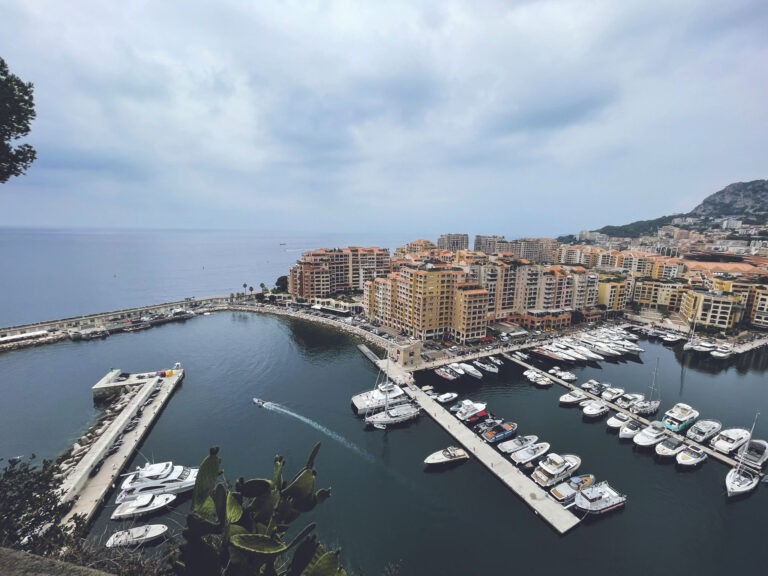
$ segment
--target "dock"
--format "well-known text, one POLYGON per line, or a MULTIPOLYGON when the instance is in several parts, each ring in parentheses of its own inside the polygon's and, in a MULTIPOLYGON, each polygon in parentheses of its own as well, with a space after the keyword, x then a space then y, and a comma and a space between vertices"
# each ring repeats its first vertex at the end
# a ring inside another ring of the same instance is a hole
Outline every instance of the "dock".
POLYGON ((507 458, 481 439, 445 408, 414 386, 404 387, 405 392, 420 405, 423 410, 437 423, 504 484, 519 496, 539 516, 561 535, 566 533, 578 524, 580 519, 569 510, 547 496, 547 492, 536 484, 521 471, 507 458))
POLYGON ((177 362, 173 370, 136 374, 125 374, 118 369, 112 370, 93 387, 94 399, 98 400, 122 392, 131 397, 106 428, 101 430, 74 467, 67 471, 60 488, 62 502, 73 501, 73 507, 62 520, 62 524, 68 524, 75 515, 83 515, 87 523, 91 521, 112 488, 119 483, 121 474, 172 395, 184 378, 184 371, 177 362), (112 455, 107 454, 118 439, 123 440, 120 446, 112 455), (125 428, 138 416, 136 428, 126 432, 125 428))

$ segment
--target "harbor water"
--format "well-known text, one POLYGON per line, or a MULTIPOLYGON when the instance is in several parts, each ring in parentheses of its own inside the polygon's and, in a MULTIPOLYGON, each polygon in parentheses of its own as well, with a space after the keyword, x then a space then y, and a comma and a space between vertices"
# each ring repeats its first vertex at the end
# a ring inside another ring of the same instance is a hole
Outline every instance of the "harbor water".
MULTIPOLYGON (((507 362, 498 376, 487 375, 481 382, 465 377, 450 384, 431 373, 417 373, 417 382, 487 402, 494 413, 517 422, 521 434, 534 434, 551 443, 554 451, 582 456, 582 471, 607 480, 629 497, 626 508, 603 517, 586 520, 562 538, 474 460, 442 472, 425 472, 422 459, 452 442, 450 437, 425 415, 407 428, 384 431, 366 430, 350 409, 350 396, 371 387, 378 374, 349 336, 305 321, 246 313, 225 312, 134 333, 117 334, 100 341, 62 343, 0 355, 3 395, 0 407, 0 456, 35 453, 50 458, 69 446, 99 413, 92 403, 90 387, 113 365, 129 372, 161 369, 181 360, 188 375, 146 439, 131 468, 150 460, 198 464, 212 445, 220 446, 226 478, 270 476, 273 456, 279 452, 287 459, 286 476, 303 464, 315 441, 324 444, 317 459, 318 487, 332 486, 334 496, 305 518, 316 521, 322 541, 341 549, 346 565, 375 575, 387 562, 402 562, 402 574, 442 574, 505 573, 522 570, 540 574, 559 574, 588 568, 600 574, 619 569, 626 574, 653 574, 685 562, 688 569, 706 575, 732 570, 735 561, 745 570, 759 570, 768 503, 768 488, 763 484, 743 501, 727 501, 724 490, 725 466, 710 460, 699 470, 682 472, 606 432, 605 424, 584 422, 578 409, 557 407, 563 388, 536 389, 522 377, 522 369, 507 362), (273 403, 264 409, 252 404, 253 396, 273 403)), ((756 437, 768 438, 768 393, 765 382, 766 354, 758 352, 725 362, 699 361, 656 343, 640 341, 646 352, 633 360, 574 368, 580 382, 592 377, 638 392, 646 391, 658 357, 663 410, 682 400, 729 426, 749 426, 758 408, 767 416, 757 426, 756 437)), ((104 539, 119 526, 108 519, 114 505, 114 493, 94 523, 91 537, 104 539)), ((179 531, 189 504, 185 500, 157 518, 179 531)))

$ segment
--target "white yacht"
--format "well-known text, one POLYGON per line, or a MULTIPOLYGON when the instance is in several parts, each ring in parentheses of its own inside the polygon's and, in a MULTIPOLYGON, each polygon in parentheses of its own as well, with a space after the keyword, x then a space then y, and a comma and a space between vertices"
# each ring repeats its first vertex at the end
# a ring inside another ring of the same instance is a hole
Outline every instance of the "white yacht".
POLYGON ((629 409, 633 405, 640 401, 644 400, 644 395, 637 393, 625 393, 620 396, 613 401, 620 408, 625 409, 629 409))
POLYGON ((631 420, 621 427, 619 431, 619 439, 632 439, 644 428, 643 424, 636 420, 631 420))
POLYGON ((626 496, 622 495, 608 484, 608 482, 604 481, 595 485, 589 486, 577 493, 574 499, 575 505, 578 509, 584 512, 596 514, 601 514, 609 511, 624 505, 626 501, 626 496))
POLYGON ((711 351, 710 353, 712 357, 720 359, 727 359, 731 357, 734 352, 733 345, 729 344, 724 344, 717 347, 716 349, 711 351))
POLYGON ((554 453, 549 453, 537 466, 532 475, 532 479, 541 487, 548 487, 553 486, 569 476, 577 470, 581 463, 581 459, 578 456, 569 454, 561 456, 554 453))
POLYGON ((553 381, 549 378, 543 374, 539 376, 532 382, 538 387, 548 387, 552 385, 553 381))
POLYGON ((484 363, 479 360, 472 361, 476 367, 487 372, 492 373, 498 373, 499 371, 497 366, 493 364, 484 363))
POLYGON ((587 395, 579 389, 574 389, 565 394, 561 395, 559 398, 559 403, 565 405, 569 405, 576 404, 586 399, 587 399, 587 395))
POLYGON ((707 459, 708 455, 703 449, 696 445, 690 445, 676 455, 676 461, 680 466, 693 467, 702 463, 707 459))
POLYGON ((608 419, 606 423, 607 427, 611 429, 619 429, 630 421, 630 417, 625 414, 626 413, 618 412, 608 419))
POLYGON ((378 429, 386 429, 386 427, 399 425, 418 418, 420 414, 420 409, 417 405, 410 403, 405 403, 393 406, 389 406, 379 412, 366 416, 364 420, 366 424, 378 429))
POLYGON ((388 405, 392 406, 403 403, 408 402, 409 399, 401 388, 390 381, 383 381, 375 386, 373 390, 369 390, 356 395, 352 397, 351 401, 353 409, 357 414, 361 415, 383 409, 388 405))
POLYGON ((699 412, 688 405, 683 403, 678 403, 669 410, 663 416, 662 421, 669 430, 680 433, 692 425, 699 416, 699 412))
POLYGON ((582 411, 584 416, 588 418, 598 418, 609 412, 608 406, 602 400, 587 400, 582 403, 582 411))
POLYGON ((199 468, 191 468, 183 466, 174 466, 172 462, 163 462, 158 464, 148 463, 143 467, 137 467, 135 472, 128 475, 121 484, 121 491, 115 500, 119 504, 146 494, 179 494, 193 489, 199 468))
POLYGON ((695 423, 686 433, 686 437, 696 442, 704 443, 718 433, 723 428, 720 421, 708 419, 710 420, 701 420, 695 423))
POLYGON ((176 499, 176 495, 172 494, 144 494, 132 500, 127 501, 117 506, 111 517, 112 520, 118 520, 142 516, 163 509, 176 499))
POLYGON ((478 379, 482 378, 482 373, 474 367, 466 363, 460 363, 459 365, 462 370, 467 374, 473 377, 478 379))
POLYGON ((460 420, 464 421, 481 411, 485 410, 487 403, 477 402, 477 403, 467 399, 460 401, 461 406, 456 412, 456 417, 460 420))
POLYGON ((581 385, 581 388, 586 391, 596 396, 601 396, 602 392, 606 390, 611 386, 605 383, 601 383, 593 379, 591 379, 581 385))
POLYGON ((710 444, 713 449, 724 454, 731 454, 748 441, 750 434, 747 429, 734 428, 721 431, 711 440, 710 444))
POLYGON ((664 440, 667 435, 667 430, 662 422, 658 421, 655 421, 634 436, 633 440, 636 445, 643 447, 647 447, 655 445, 664 440))
POLYGON ((437 396, 435 399, 440 403, 444 404, 449 402, 457 398, 458 394, 454 392, 447 392, 437 396))
POLYGON ((498 358, 494 356, 490 356, 489 355, 488 360, 495 364, 496 366, 501 367, 504 365, 503 361, 498 358))
POLYGON ((587 474, 577 476, 573 476, 568 480, 556 486, 550 490, 550 495, 557 501, 564 504, 571 502, 575 497, 577 493, 595 482, 595 475, 587 474))
POLYGON ((147 525, 136 527, 126 530, 115 532, 107 541, 105 546, 108 548, 132 546, 136 546, 153 541, 165 535, 168 530, 167 525, 157 524, 152 525, 147 525))
POLYGON ((436 452, 428 456, 424 461, 425 464, 429 466, 434 466, 457 462, 465 460, 470 457, 464 449, 452 446, 450 446, 445 449, 436 452))
POLYGON ((510 457, 511 461, 519 465, 523 465, 533 461, 543 456, 550 448, 550 444, 546 442, 540 442, 542 443, 537 443, 516 451, 511 454, 510 457))
POLYGON ((460 364, 456 363, 452 363, 448 365, 449 368, 460 376, 465 374, 464 370, 461 368, 460 364))
POLYGON ((710 353, 716 349, 716 343, 709 341, 705 341, 701 340, 697 344, 693 346, 693 350, 697 352, 710 353))
POLYGON ((538 441, 538 436, 534 435, 526 435, 528 436, 523 436, 510 440, 499 443, 497 447, 501 452, 510 454, 528 447, 534 444, 538 441))
MULTIPOLYGON (((736 467, 729 471, 726 477, 725 482, 728 497, 736 497, 747 493, 756 488, 757 485, 760 480, 760 473, 747 465, 746 459, 737 457, 738 463, 736 467)), ((748 434, 746 446, 749 446, 759 413, 758 413, 748 434)), ((762 442, 760 456, 762 457, 765 452, 765 443, 762 442)))
POLYGON ((757 439, 751 439, 740 448, 735 458, 744 464, 758 470, 762 469, 768 459, 768 441, 757 439))
POLYGON ((611 402, 617 398, 624 394, 625 390, 621 388, 615 387, 611 387, 613 388, 609 388, 602 392, 601 398, 609 402, 611 402))
POLYGON ((675 437, 669 436, 661 442, 656 445, 655 450, 656 454, 661 457, 672 457, 683 451, 687 447, 683 441, 683 440, 675 437))

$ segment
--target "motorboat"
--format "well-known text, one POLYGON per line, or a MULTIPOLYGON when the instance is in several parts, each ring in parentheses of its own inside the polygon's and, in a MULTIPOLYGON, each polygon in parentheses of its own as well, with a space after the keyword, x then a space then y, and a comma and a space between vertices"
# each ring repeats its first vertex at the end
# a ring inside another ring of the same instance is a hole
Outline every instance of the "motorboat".
POLYGON ((572 382, 577 380, 577 376, 571 372, 567 371, 561 371, 555 375, 562 380, 568 382, 572 382))
POLYGON ((550 446, 549 442, 543 442, 537 443, 511 453, 510 458, 512 462, 518 465, 522 465, 527 464, 541 457, 549 450, 550 446))
POLYGON ((662 420, 666 428, 674 432, 681 432, 692 425, 699 416, 699 412, 688 405, 683 403, 678 403, 665 413, 662 420))
POLYGON ((469 426, 473 426, 477 424, 485 421, 494 417, 489 411, 482 410, 468 417, 464 422, 469 426))
POLYGON ((611 386, 607 385, 609 384, 601 383, 593 379, 591 379, 581 385, 582 389, 596 396, 602 396, 600 395, 611 386))
POLYGON ((450 402, 458 397, 458 393, 454 392, 447 392, 437 396, 435 399, 440 403, 444 404, 450 402))
POLYGON ((611 416, 606 422, 607 427, 610 429, 619 429, 623 426, 630 421, 630 417, 624 413, 618 412, 611 416))
POLYGON ((416 405, 412 403, 405 403, 389 407, 382 411, 369 415, 365 417, 365 423, 378 429, 385 429, 389 426, 394 426, 406 423, 419 417, 420 413, 420 408, 416 405))
POLYGON ((461 367, 458 363, 452 363, 447 366, 452 370, 452 371, 456 373, 460 376, 465 374, 464 370, 461 367))
POLYGON ((751 439, 739 449, 735 459, 750 467, 761 470, 768 459, 768 441, 757 439, 751 439))
POLYGON ((715 350, 717 346, 714 342, 701 340, 697 344, 693 346, 693 350, 697 352, 706 353, 710 353, 715 350))
POLYGON ((478 360, 473 361, 473 363, 476 367, 487 372, 492 373, 499 373, 498 367, 493 364, 485 363, 478 360))
POLYGON ((450 446, 428 456, 423 462, 428 466, 435 466, 458 462, 469 459, 468 453, 463 449, 455 446, 450 446))
POLYGON ((498 358, 494 356, 489 356, 488 359, 490 361, 498 367, 502 367, 504 365, 503 361, 498 358))
POLYGON ((668 333, 662 336, 662 341, 666 344, 673 345, 680 341, 684 339, 684 337, 680 335, 672 333, 668 333))
POLYGON ((534 444, 538 441, 538 437, 535 435, 529 435, 523 436, 514 439, 499 443, 497 447, 501 452, 510 454, 528 447, 534 444))
POLYGON ((615 388, 611 387, 602 392, 601 398, 609 402, 611 402, 620 397, 624 394, 625 390, 621 388, 615 388))
POLYGON ((483 421, 475 425, 471 428, 478 434, 482 434, 498 425, 503 423, 503 418, 496 418, 489 415, 489 417, 483 421))
POLYGON ((634 436, 633 440, 635 444, 641 447, 647 447, 655 445, 664 440, 668 433, 666 428, 662 422, 658 421, 654 421, 649 425, 634 436))
POLYGON ((179 494, 193 489, 199 469, 182 466, 174 466, 171 461, 159 463, 148 463, 142 467, 137 467, 135 472, 128 474, 121 484, 121 491, 118 495, 116 501, 119 504, 146 494, 179 494))
POLYGON ((535 379, 533 383, 538 387, 544 388, 552 386, 553 382, 551 379, 546 376, 542 375, 535 379))
POLYGON ((373 389, 356 395, 351 398, 351 403, 354 410, 358 415, 362 415, 409 401, 408 397, 401 388, 388 380, 386 380, 376 385, 373 389))
POLYGON ((452 381, 456 379, 457 377, 453 372, 443 367, 442 368, 438 368, 434 370, 435 374, 447 380, 452 381))
POLYGON ((686 448, 686 445, 682 439, 671 436, 669 436, 655 446, 655 453, 662 458, 671 457, 675 456, 686 448))
POLYGON ((462 401, 460 401, 450 407, 449 408, 449 412, 454 413, 456 413, 462 406, 462 401))
POLYGON ((599 418, 609 412, 608 406, 602 400, 588 400, 583 402, 582 411, 584 416, 588 418, 599 418))
POLYGON ((118 520, 142 516, 154 512, 158 511, 166 507, 176 499, 176 494, 143 494, 133 499, 126 501, 118 505, 111 516, 111 520, 118 520))
POLYGON ((597 484, 590 485, 577 493, 574 498, 574 505, 581 511, 594 514, 601 514, 620 507, 626 503, 626 496, 621 494, 609 485, 608 481, 604 481, 597 484))
POLYGON ((497 425, 490 429, 485 431, 482 436, 485 441, 489 443, 496 443, 511 437, 516 433, 518 427, 517 423, 511 422, 505 422, 505 423, 497 425))
POLYGON ((620 396, 613 401, 620 408, 625 409, 629 409, 633 405, 645 398, 643 394, 635 393, 625 393, 620 396))
POLYGON ((708 456, 706 452, 700 447, 696 445, 689 445, 676 455, 676 461, 678 465, 689 467, 694 467, 704 462, 708 456))
POLYGON ((632 439, 645 427, 642 423, 636 420, 631 420, 621 427, 619 431, 619 439, 632 439))
POLYGON ((554 453, 549 453, 544 459, 540 461, 533 473, 532 478, 539 486, 544 487, 554 486, 577 470, 581 463, 581 458, 575 455, 565 455, 561 456, 554 453))
POLYGON ((559 403, 565 405, 571 405, 576 404, 586 399, 587 399, 587 395, 579 389, 574 389, 565 394, 561 395, 559 399, 559 403))
POLYGON ((263 407, 265 403, 266 402, 262 399, 261 399, 254 397, 252 400, 254 404, 260 407, 263 407))
POLYGON ((487 404, 480 402, 476 403, 468 399, 460 401, 461 407, 456 412, 456 416, 458 419, 463 421, 480 412, 485 410, 487 404))
POLYGON ((734 497, 743 495, 755 489, 760 479, 759 475, 756 471, 752 470, 747 467, 740 464, 740 465, 732 469, 727 473, 725 481, 726 489, 728 497, 734 497))
POLYGON ((464 372, 469 375, 475 378, 480 379, 482 378, 482 373, 474 367, 468 364, 464 363, 460 363, 459 365, 464 372))
POLYGON ((709 419, 707 420, 701 420, 695 423, 686 433, 686 437, 698 443, 704 443, 718 433, 722 428, 721 422, 709 419))
POLYGON ((717 347, 709 353, 713 358, 723 359, 727 359, 731 357, 734 352, 734 348, 732 344, 724 344, 717 347))
POLYGON ((559 484, 550 490, 550 495, 557 501, 564 504, 570 503, 575 497, 577 493, 594 483, 595 479, 594 475, 590 474, 585 474, 572 477, 568 480, 559 484))
POLYGON ((106 543, 107 548, 138 546, 155 540, 160 538, 166 534, 168 530, 168 526, 161 524, 153 524, 149 525, 140 526, 129 529, 116 532, 110 536, 106 543))
POLYGON ((750 435, 748 430, 739 428, 723 430, 711 440, 710 445, 716 451, 726 454, 731 454, 748 441, 750 435))

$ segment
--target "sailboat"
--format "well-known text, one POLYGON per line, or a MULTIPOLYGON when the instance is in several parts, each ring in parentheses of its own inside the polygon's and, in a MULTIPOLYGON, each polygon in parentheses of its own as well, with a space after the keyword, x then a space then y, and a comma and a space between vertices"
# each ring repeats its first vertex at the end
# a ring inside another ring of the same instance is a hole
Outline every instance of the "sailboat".
POLYGON ((694 323, 692 331, 688 341, 684 344, 683 349, 685 351, 689 351, 693 350, 695 346, 699 345, 699 341, 695 339, 695 333, 696 325, 698 317, 698 313, 694 318, 694 323))
MULTIPOLYGON (((385 403, 384 410, 376 413, 367 412, 364 419, 366 424, 378 429, 385 429, 389 426, 393 426, 407 422, 416 418, 420 415, 420 408, 416 405, 410 402, 402 403, 392 406, 390 404, 389 393, 385 397, 385 403)), ((384 381, 389 383, 389 365, 390 355, 388 346, 386 351, 387 356, 384 381)))
POLYGON ((630 407, 631 412, 638 415, 650 415, 654 414, 659 410, 660 402, 660 391, 657 386, 657 378, 659 362, 659 359, 657 358, 656 368, 655 368, 647 399, 641 400, 630 407), (654 392, 658 390, 658 398, 654 399, 654 392))
MULTIPOLYGON (((725 483, 728 497, 734 497, 742 495, 754 489, 757 485, 760 479, 759 473, 744 464, 744 459, 738 459, 737 467, 730 470, 726 476, 725 483)), ((759 411, 755 417, 748 441, 751 440, 759 413, 759 411)))

